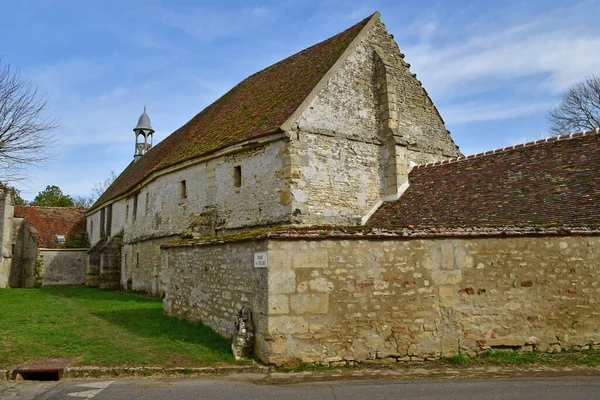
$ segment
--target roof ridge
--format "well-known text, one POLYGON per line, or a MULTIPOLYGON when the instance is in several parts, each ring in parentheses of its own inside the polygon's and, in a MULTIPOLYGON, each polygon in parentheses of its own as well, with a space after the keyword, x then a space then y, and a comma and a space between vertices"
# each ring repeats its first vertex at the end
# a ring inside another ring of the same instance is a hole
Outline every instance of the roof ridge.
POLYGON ((518 144, 497 149, 487 151, 466 156, 462 156, 445 160, 420 164, 414 167, 415 169, 454 163, 473 159, 495 154, 503 153, 514 150, 552 142, 568 140, 587 136, 600 135, 600 127, 595 130, 585 131, 563 135, 556 136, 518 144))
POLYGON ((127 194, 139 184, 157 172, 178 164, 213 153, 221 149, 278 132, 297 111, 344 54, 347 49, 373 20, 378 19, 379 13, 375 13, 337 34, 285 58, 243 79, 181 126, 158 143, 141 158, 126 168, 87 212, 91 212, 120 196, 127 194))

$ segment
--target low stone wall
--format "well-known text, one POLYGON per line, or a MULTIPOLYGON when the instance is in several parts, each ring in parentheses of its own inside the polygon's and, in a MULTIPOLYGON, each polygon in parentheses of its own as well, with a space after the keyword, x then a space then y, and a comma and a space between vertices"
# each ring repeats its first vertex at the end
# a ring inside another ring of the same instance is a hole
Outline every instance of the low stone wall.
POLYGON ((399 361, 434 359, 459 353, 474 355, 489 349, 555 351, 573 347, 600 346, 600 236, 540 236, 476 238, 372 239, 366 240, 325 238, 321 240, 275 239, 165 248, 162 261, 171 271, 171 280, 165 300, 165 308, 169 314, 202 321, 224 335, 230 335, 235 314, 245 304, 251 305, 258 320, 256 355, 268 363, 364 361, 380 359, 399 361), (268 269, 254 269, 253 256, 258 251, 267 251, 268 269))
POLYGON ((461 353, 473 355, 489 348, 549 351, 600 344, 600 264, 600 238, 596 236, 582 237, 541 237, 386 240, 269 241, 269 315, 264 358, 273 363, 282 363, 294 358, 307 362, 362 361, 370 359, 424 360, 461 353))
POLYGON ((42 286, 63 285, 82 285, 86 283, 87 261, 87 253, 88 249, 47 249, 41 248, 38 252, 38 259, 41 275, 42 286))
POLYGON ((233 334, 234 319, 243 306, 248 305, 253 309, 252 317, 257 336, 257 349, 261 352, 264 345, 263 338, 266 331, 267 297, 267 269, 254 267, 254 253, 267 251, 265 240, 189 247, 175 247, 163 249, 163 266, 170 271, 171 279, 165 290, 164 307, 167 314, 181 317, 191 321, 201 321, 227 338, 233 334))

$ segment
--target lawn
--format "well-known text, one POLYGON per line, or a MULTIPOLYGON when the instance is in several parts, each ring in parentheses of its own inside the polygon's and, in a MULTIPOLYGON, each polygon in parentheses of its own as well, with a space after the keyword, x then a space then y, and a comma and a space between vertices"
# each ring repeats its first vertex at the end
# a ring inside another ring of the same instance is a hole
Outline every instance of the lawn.
POLYGON ((235 362, 228 342, 209 328, 199 323, 192 323, 164 315, 161 301, 131 294, 80 287, 49 287, 38 289, 0 289, 0 368, 11 368, 30 360, 46 357, 79 357, 75 365, 192 367, 231 364, 235 362))

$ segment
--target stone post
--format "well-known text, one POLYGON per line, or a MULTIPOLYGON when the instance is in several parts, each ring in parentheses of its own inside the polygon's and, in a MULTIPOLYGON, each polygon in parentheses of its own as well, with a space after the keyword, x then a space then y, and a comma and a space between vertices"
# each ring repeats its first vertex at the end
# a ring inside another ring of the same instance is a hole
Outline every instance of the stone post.
POLYGON ((9 281, 12 258, 12 236, 13 224, 14 206, 11 193, 6 188, 0 188, 0 270, 0 288, 5 288, 9 286, 9 281))

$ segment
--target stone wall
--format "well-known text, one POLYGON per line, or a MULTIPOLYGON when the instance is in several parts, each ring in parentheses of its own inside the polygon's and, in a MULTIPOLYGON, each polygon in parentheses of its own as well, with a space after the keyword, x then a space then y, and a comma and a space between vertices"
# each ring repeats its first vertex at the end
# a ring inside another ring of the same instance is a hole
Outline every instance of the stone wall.
POLYGON ((41 271, 42 286, 67 285, 82 285, 86 283, 87 260, 87 253, 88 249, 45 249, 41 248, 38 253, 38 259, 41 271))
POLYGON ((201 321, 226 337, 232 336, 234 318, 244 305, 252 307, 254 327, 259 339, 256 344, 257 352, 261 353, 265 345, 262 339, 266 330, 267 296, 267 268, 254 268, 254 253, 266 251, 266 244, 263 240, 203 246, 167 248, 163 250, 163 265, 172 272, 170 281, 165 290, 164 307, 167 314, 181 317, 193 321, 201 321))
POLYGON ((392 240, 269 241, 269 308, 267 350, 262 357, 278 364, 295 358, 308 362, 359 361, 374 359, 415 360, 431 359, 461 353, 472 355, 490 348, 549 351, 600 344, 600 265, 600 237, 546 237, 392 240))
POLYGON ((379 22, 374 24, 345 62, 328 81, 300 116, 289 134, 290 138, 286 155, 289 160, 289 197, 292 210, 297 210, 295 221, 304 224, 357 225, 375 207, 383 196, 396 195, 407 178, 410 165, 437 161, 460 155, 439 114, 425 90, 410 69, 393 38, 387 32, 384 25, 379 22))
POLYGON ((16 288, 20 287, 27 288, 32 288, 35 284, 35 265, 38 253, 37 241, 23 218, 14 218, 13 229, 13 234, 14 252, 12 260, 10 279, 10 287, 16 288))
POLYGON ((127 244, 123 246, 121 263, 121 288, 136 291, 149 293, 158 296, 163 296, 166 288, 169 284, 171 272, 167 265, 162 262, 160 246, 173 238, 161 238, 148 240, 127 244))

